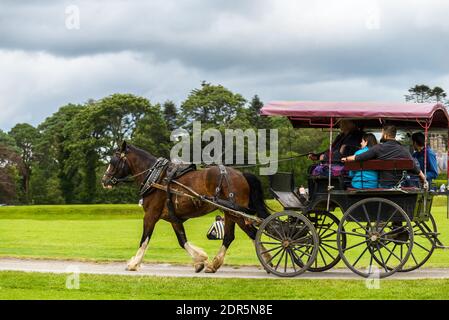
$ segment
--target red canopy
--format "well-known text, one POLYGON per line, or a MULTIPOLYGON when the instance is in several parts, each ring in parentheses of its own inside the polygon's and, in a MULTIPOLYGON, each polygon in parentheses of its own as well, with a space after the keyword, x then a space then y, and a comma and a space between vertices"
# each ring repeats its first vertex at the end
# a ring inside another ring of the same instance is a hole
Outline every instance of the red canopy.
POLYGON ((443 128, 447 129, 449 125, 449 115, 445 106, 439 103, 399 103, 377 102, 328 102, 306 101, 296 101, 292 102, 271 102, 265 105, 261 110, 261 114, 267 116, 287 116, 295 127, 325 127, 329 125, 331 117, 337 120, 342 118, 353 119, 363 123, 367 127, 379 127, 385 122, 395 124, 400 127, 408 127, 413 128, 418 127, 426 121, 431 121, 431 128, 443 128))

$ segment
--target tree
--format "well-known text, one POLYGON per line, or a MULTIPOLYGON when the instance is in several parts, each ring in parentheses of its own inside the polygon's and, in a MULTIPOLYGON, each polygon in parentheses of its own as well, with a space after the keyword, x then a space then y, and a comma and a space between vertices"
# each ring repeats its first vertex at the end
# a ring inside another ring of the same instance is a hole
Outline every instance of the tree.
POLYGON ((22 176, 22 189, 25 195, 25 202, 29 203, 31 199, 30 194, 30 181, 32 170, 32 165, 34 158, 34 153, 39 134, 38 130, 31 125, 26 123, 22 123, 14 126, 8 134, 15 140, 16 146, 20 149, 21 157, 23 165, 22 176))
POLYGON ((17 188, 16 185, 16 180, 17 176, 21 174, 23 170, 23 165, 20 156, 12 147, 0 144, 0 203, 14 203, 16 199, 17 188))
POLYGON ((67 124, 66 129, 73 133, 67 142, 69 150, 72 154, 70 161, 66 164, 68 168, 78 167, 82 167, 83 187, 81 201, 85 203, 91 203, 95 200, 97 189, 97 167, 105 165, 121 141, 131 138, 136 127, 136 125, 150 109, 151 105, 147 99, 129 94, 115 94, 97 101, 92 101, 88 102, 82 112, 78 113, 74 119, 67 124))
POLYGON ((260 111, 263 107, 263 103, 260 99, 258 95, 255 95, 252 99, 247 110, 248 116, 251 123, 255 128, 266 129, 270 128, 270 120, 268 117, 264 117, 260 115, 260 111))
POLYGON ((150 106, 143 118, 137 122, 136 128, 132 136, 132 143, 156 156, 169 158, 170 153, 170 138, 169 123, 164 120, 166 114, 162 113, 160 105, 150 106))
POLYGON ((431 89, 429 86, 425 85, 421 84, 423 85, 416 85, 408 90, 409 94, 404 97, 406 97, 406 101, 412 101, 418 103, 420 103, 427 102, 431 96, 431 89))
POLYGON ((7 146, 8 146, 12 148, 16 148, 16 145, 14 140, 11 136, 4 132, 0 129, 0 145, 7 146))
POLYGON ((409 94, 405 95, 406 101, 417 102, 415 103, 436 102, 444 102, 447 95, 442 88, 437 86, 433 88, 423 84, 419 85, 416 85, 408 90, 409 94))
POLYGON ((87 104, 81 113, 79 113, 71 123, 68 129, 76 132, 72 140, 72 149, 77 148, 81 150, 94 149, 100 159, 105 160, 115 151, 123 140, 130 139, 135 129, 137 124, 149 110, 151 105, 147 99, 129 94, 115 94, 97 101, 92 101, 87 104))
POLYGON ((168 130, 172 131, 178 128, 178 112, 176 106, 174 102, 170 100, 167 100, 163 105, 163 109, 164 119, 167 126, 168 130))
POLYGON ((211 85, 210 83, 202 82, 201 88, 192 90, 187 99, 182 103, 181 107, 183 120, 187 124, 195 120, 200 121, 205 124, 215 126, 228 123, 235 117, 239 109, 243 107, 246 101, 240 94, 235 94, 221 85, 211 85))
POLYGON ((70 161, 73 157, 72 151, 77 155, 77 150, 70 150, 69 142, 77 129, 69 125, 84 109, 82 105, 69 104, 62 107, 38 126, 40 134, 36 147, 36 152, 35 157, 37 159, 34 170, 38 174, 31 177, 31 187, 33 190, 33 197, 38 198, 40 203, 55 203, 53 195, 60 194, 65 203, 73 203, 77 201, 77 194, 76 189, 80 182, 80 175, 78 167, 69 165, 70 161), (49 185, 41 181, 60 181, 49 185), (51 190, 50 187, 61 189, 59 190, 51 190))
POLYGON ((444 102, 447 95, 445 91, 440 87, 437 86, 433 88, 431 94, 433 98, 437 101, 435 102, 444 102))

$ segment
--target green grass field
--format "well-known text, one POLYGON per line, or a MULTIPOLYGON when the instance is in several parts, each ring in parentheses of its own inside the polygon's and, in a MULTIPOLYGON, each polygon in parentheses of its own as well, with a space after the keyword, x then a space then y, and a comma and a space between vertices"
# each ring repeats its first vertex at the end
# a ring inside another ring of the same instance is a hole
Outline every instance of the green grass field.
POLYGON ((391 280, 381 281, 379 289, 367 289, 364 280, 327 280, 249 279, 221 279, 138 277, 95 275, 88 275, 82 274, 79 281, 80 289, 66 289, 66 276, 62 274, 50 274, 11 272, 0 272, 0 299, 168 299, 175 300, 198 299, 232 299, 246 300, 253 299, 307 299, 312 300, 329 299, 333 300, 342 299, 449 299, 449 280, 411 280, 403 281, 391 280))
MULTIPOLYGON (((79 290, 69 290, 65 288, 66 275, 14 272, 0 272, 0 299, 449 299, 449 280, 394 280, 382 281, 380 290, 367 289, 364 279, 357 280, 255 279, 219 279, 135 277, 81 274, 79 290)), ((74 205, 70 206, 44 206, 0 207, 0 257, 67 259, 103 262, 108 261, 125 261, 135 254, 142 229, 143 210, 136 205, 74 205)), ((170 224, 160 220, 157 226, 145 258, 145 262, 163 262, 189 264, 191 260, 183 249, 179 248, 170 224)), ((214 218, 215 213, 207 216, 190 220, 186 224, 186 230, 189 240, 204 248, 212 258, 221 246, 221 241, 209 241, 205 235, 214 218)), ((225 263, 229 265, 259 265, 252 242, 242 231, 236 229, 236 239, 228 252, 225 263)), ((442 241, 449 245, 449 222, 446 217, 445 199, 436 199, 433 212, 437 220, 442 241)), ((449 267, 449 251, 437 250, 425 267, 449 267)), ((269 206, 280 209, 276 203, 270 201, 269 206)))
MULTIPOLYGON (((102 261, 125 261, 135 254, 141 234, 143 212, 141 208, 136 205, 73 205, 69 206, 40 206, 6 207, 0 208, 0 256, 7 257, 45 258, 102 261)), ((192 262, 185 251, 179 247, 174 233, 170 224, 161 220, 156 227, 145 258, 145 262, 164 262, 185 264, 192 262)), ((213 257, 219 249, 222 241, 211 241, 206 238, 206 232, 213 221, 216 212, 206 216, 189 220, 185 224, 188 240, 205 249, 209 256, 213 257)), ((232 244, 224 262, 229 265, 259 265, 252 242, 240 229, 236 228, 236 239, 232 244)), ((446 209, 443 205, 444 198, 438 198, 435 203, 433 213, 436 219, 443 243, 449 244, 449 222, 446 218, 446 209)), ((449 267, 449 252, 444 250, 436 250, 431 259, 427 262, 426 267, 449 267)), ((277 203, 270 201, 269 206, 280 209, 277 203)))
MULTIPOLYGON (((79 206, 45 206, 11 207, 0 208, 0 256, 13 257, 65 259, 102 261, 125 261, 136 253, 141 235, 143 211, 138 205, 95 205, 89 206, 81 205, 79 206)), ((145 262, 191 263, 191 260, 185 251, 179 247, 176 237, 170 224, 161 220, 156 226, 145 260, 145 262)), ((213 257, 219 249, 222 241, 211 241, 206 238, 206 232, 213 221, 215 214, 189 220, 185 224, 186 232, 189 240, 195 244, 202 247, 213 257)), ((242 231, 238 230, 233 244, 228 256, 227 263, 235 265, 256 265, 258 262, 252 242, 242 231)))

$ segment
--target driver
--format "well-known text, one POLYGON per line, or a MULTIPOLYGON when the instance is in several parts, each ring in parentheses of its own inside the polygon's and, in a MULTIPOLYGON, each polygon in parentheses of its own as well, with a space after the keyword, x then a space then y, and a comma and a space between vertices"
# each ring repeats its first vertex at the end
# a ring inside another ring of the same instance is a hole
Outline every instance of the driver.
MULTIPOLYGON (((354 154, 359 148, 362 139, 363 133, 362 131, 358 129, 356 125, 352 120, 342 119, 340 122, 340 129, 341 133, 335 138, 332 144, 332 161, 339 162, 342 157, 346 157, 354 154)), ((315 160, 328 161, 329 155, 329 149, 317 154, 311 153, 307 156, 311 160, 315 160)))

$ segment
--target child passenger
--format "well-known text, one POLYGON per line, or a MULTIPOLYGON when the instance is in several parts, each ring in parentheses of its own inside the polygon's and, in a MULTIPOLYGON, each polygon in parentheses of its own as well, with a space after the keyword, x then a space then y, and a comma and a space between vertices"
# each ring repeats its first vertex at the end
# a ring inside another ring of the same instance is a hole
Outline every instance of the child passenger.
MULTIPOLYGON (((378 172, 371 170, 362 170, 360 171, 350 171, 348 176, 352 177, 352 187, 357 189, 364 188, 378 188, 378 172)), ((367 151, 372 147, 377 144, 377 140, 373 133, 368 133, 363 135, 361 143, 361 149, 356 152, 355 155, 361 154, 367 151)))

